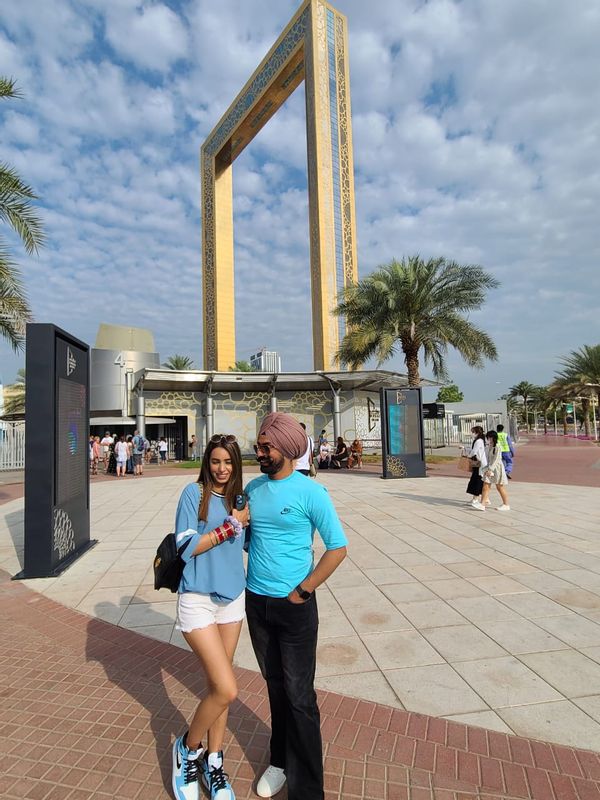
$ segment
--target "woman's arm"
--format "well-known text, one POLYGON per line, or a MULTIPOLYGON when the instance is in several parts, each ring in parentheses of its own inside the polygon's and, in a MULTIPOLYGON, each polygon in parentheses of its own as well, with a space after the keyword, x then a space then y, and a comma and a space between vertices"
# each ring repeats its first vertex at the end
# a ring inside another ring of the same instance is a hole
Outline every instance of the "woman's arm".
MULTIPOLYGON (((196 556, 208 551, 227 540, 240 534, 232 522, 224 520, 223 524, 212 530, 202 534, 191 556, 196 556)), ((247 505, 243 510, 233 509, 230 516, 237 520, 243 528, 247 526, 249 521, 249 513, 247 505)))

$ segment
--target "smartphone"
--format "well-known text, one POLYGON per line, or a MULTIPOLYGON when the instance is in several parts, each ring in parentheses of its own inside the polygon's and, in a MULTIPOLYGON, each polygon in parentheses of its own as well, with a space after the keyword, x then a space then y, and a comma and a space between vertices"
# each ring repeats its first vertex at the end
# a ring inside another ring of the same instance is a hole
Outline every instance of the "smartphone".
POLYGON ((247 501, 247 497, 245 493, 243 493, 235 496, 234 504, 236 509, 240 511, 246 507, 247 501))

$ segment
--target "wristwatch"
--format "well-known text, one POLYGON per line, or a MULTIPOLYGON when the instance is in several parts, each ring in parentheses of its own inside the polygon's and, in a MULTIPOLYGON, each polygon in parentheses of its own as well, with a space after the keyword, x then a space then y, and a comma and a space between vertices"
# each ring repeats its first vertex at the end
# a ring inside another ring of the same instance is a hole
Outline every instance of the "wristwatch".
POLYGON ((306 590, 302 588, 301 584, 300 584, 294 589, 301 598, 302 599, 306 601, 307 600, 311 598, 312 592, 306 591, 306 590))

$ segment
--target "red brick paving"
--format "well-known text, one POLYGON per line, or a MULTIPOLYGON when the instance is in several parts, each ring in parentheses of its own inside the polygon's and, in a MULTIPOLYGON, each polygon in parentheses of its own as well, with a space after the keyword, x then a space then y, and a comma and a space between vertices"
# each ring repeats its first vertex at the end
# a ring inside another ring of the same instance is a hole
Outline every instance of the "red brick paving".
MULTIPOLYGON (((536 437, 531 435, 525 445, 517 448, 517 454, 514 461, 513 481, 568 485, 600 487, 600 446, 594 442, 559 436, 541 434, 536 437)), ((464 473, 460 473, 453 461, 444 463, 428 465, 428 475, 458 477, 465 481, 464 473)))
MULTIPOLYGON (((184 728, 205 686, 193 654, 74 611, 32 591, 0 571, 0 632, 3 644, 0 656, 0 750, 4 767, 0 779, 0 796, 6 800, 84 800, 110 798, 157 800, 170 797, 170 744, 184 728)), ((329 692, 319 692, 324 737, 326 800, 596 800, 600 800, 600 754, 539 742, 378 705, 329 692)), ((267 698, 260 675, 238 668, 239 696, 231 708, 226 746, 227 765, 239 800, 256 797, 251 789, 265 761, 269 739, 267 698)))

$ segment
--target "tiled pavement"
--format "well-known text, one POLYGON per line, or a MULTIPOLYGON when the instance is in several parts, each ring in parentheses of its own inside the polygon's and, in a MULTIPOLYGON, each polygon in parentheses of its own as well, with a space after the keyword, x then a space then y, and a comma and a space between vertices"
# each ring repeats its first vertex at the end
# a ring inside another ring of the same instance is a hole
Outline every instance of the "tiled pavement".
MULTIPOLYGON (((3 768, 0 778, 0 796, 6 800, 86 800, 106 798, 157 800, 170 796, 170 743, 183 728, 204 688, 194 656, 181 649, 72 610, 0 574, 1 632, 3 645, 0 655, 0 746, 3 768)), ((514 800, 521 797, 542 800, 594 800, 600 799, 600 757, 591 752, 537 742, 351 698, 330 692, 320 692, 325 760, 326 800, 514 800)), ((239 800, 255 797, 252 788, 264 763, 268 742, 268 706, 262 681, 256 673, 238 667, 239 696, 231 708, 226 744, 227 766, 239 800)))
MULTIPOLYGON (((318 685, 389 705, 385 708, 328 694, 323 704, 331 797, 408 797, 407 783, 413 782, 411 797, 451 798, 455 789, 470 798, 482 786, 484 797, 578 797, 600 797, 596 787, 573 780, 600 779, 595 755, 577 755, 568 767, 566 750, 504 736, 507 731, 599 751, 600 747, 600 507, 598 489, 510 484, 513 511, 506 515, 491 511, 480 514, 465 507, 459 482, 449 479, 385 482, 373 476, 334 474, 324 477, 350 537, 350 557, 320 593, 321 627, 318 685), (450 722, 405 713, 403 709, 451 718, 450 722), (438 783, 449 778, 466 780, 462 785, 438 783), (477 724, 493 730, 468 729, 459 723, 477 724)), ((93 486, 93 536, 101 542, 58 579, 27 582, 47 597, 29 595, 23 584, 4 584, 2 619, 6 600, 15 619, 2 639, 12 643, 2 672, 14 684, 3 707, 4 720, 14 721, 14 707, 47 717, 40 725, 32 718, 23 736, 47 749, 48 763, 72 764, 77 758, 83 771, 107 743, 77 744, 84 719, 92 719, 101 739, 104 729, 97 708, 110 715, 110 748, 126 738, 136 718, 136 743, 156 744, 159 752, 193 708, 191 673, 195 671, 192 656, 177 647, 151 642, 139 633, 182 645, 173 627, 173 599, 151 589, 149 564, 158 539, 170 528, 177 496, 189 475, 93 486), (69 676, 70 691, 41 676, 53 668, 69 676), (93 615, 92 619, 66 610, 52 600, 93 615), (64 742, 45 734, 49 729, 66 732, 64 742), (32 682, 24 684, 16 677, 23 669, 32 682), (62 697, 48 704, 46 689, 62 697), (87 664, 85 653, 101 653, 87 664)), ((266 709, 260 679, 240 668, 242 691, 232 719, 233 747, 246 748, 234 770, 239 798, 251 796, 248 771, 263 759, 266 709)), ((10 573, 18 572, 22 530, 22 500, 3 505, 4 527, 0 527, 0 564, 10 573)), ((245 634, 237 654, 239 667, 256 668, 245 634)), ((102 756, 101 780, 115 781, 119 766, 102 756)), ((87 797, 81 783, 69 797, 87 797)), ((20 796, 45 797, 41 788, 20 796)), ((53 784, 39 773, 35 784, 53 784)), ((144 797, 164 796, 157 787, 144 797)), ((140 792, 146 783, 136 767, 140 792)), ((49 776, 64 783, 61 770, 49 776)))

